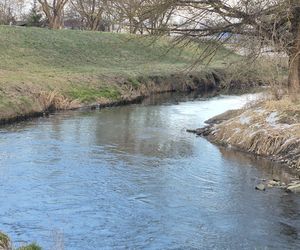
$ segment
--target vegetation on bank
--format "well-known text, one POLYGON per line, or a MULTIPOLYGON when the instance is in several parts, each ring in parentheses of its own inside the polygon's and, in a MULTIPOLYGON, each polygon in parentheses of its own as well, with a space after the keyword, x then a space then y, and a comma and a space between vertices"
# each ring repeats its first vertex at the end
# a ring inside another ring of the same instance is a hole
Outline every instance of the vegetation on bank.
POLYGON ((42 248, 36 244, 34 243, 32 243, 26 246, 23 246, 16 249, 17 250, 42 250, 42 248))
POLYGON ((260 156, 267 157, 271 159, 284 164, 296 170, 300 170, 300 103, 298 98, 291 98, 288 96, 278 100, 272 99, 262 100, 259 102, 240 110, 229 111, 207 121, 211 125, 196 131, 199 135, 205 135, 211 140, 219 144, 232 147, 243 151, 252 153, 260 156))
POLYGON ((5 234, 1 232, 0 233, 0 249, 3 250, 14 250, 12 249, 21 250, 42 250, 42 248, 36 244, 34 243, 16 248, 13 247, 10 238, 5 234))
MULTIPOLYGON (((9 118, 34 112, 39 112, 48 107, 50 101, 64 102, 56 108, 77 107, 83 103, 116 101, 124 98, 141 87, 140 84, 154 80, 149 78, 154 76, 167 77, 173 74, 184 75, 183 71, 190 67, 194 61, 205 48, 204 44, 199 46, 191 45, 187 47, 173 46, 168 38, 160 38, 156 40, 152 38, 132 35, 68 30, 52 30, 37 28, 29 28, 0 26, 0 66, 1 70, 0 77, 0 119, 9 118), (52 97, 54 92, 56 96, 52 97)), ((227 49, 223 48, 218 51, 209 67, 197 66, 192 70, 205 74, 213 69, 222 69, 240 57, 227 49), (225 62, 223 56, 227 56, 225 62)))

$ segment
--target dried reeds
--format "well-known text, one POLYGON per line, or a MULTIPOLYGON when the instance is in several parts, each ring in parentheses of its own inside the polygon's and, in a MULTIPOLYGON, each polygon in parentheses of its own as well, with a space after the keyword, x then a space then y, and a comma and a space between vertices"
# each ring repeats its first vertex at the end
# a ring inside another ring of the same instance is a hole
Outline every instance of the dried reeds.
POLYGON ((76 100, 70 100, 55 90, 48 92, 44 91, 39 93, 38 96, 39 103, 40 103, 44 111, 45 110, 52 111, 59 110, 63 110, 76 108, 80 106, 79 102, 76 100))

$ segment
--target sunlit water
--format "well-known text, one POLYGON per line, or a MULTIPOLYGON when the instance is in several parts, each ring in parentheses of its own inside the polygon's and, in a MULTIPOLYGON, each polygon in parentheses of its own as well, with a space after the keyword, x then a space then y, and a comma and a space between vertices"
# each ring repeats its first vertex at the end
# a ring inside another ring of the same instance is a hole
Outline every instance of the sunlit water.
POLYGON ((253 249, 300 249, 300 196, 288 194, 278 188, 263 192, 255 191, 254 187, 261 178, 270 178, 274 175, 285 175, 279 167, 267 161, 255 159, 247 155, 217 147, 204 139, 185 132, 186 128, 196 128, 202 126, 205 120, 228 109, 237 108, 243 105, 251 96, 223 96, 211 98, 183 98, 174 96, 165 101, 166 95, 145 100, 143 104, 93 111, 70 112, 60 113, 48 118, 41 118, 0 129, 0 230, 4 231, 12 237, 17 245, 32 241, 36 241, 46 249, 60 249, 63 244, 66 249, 253 249))

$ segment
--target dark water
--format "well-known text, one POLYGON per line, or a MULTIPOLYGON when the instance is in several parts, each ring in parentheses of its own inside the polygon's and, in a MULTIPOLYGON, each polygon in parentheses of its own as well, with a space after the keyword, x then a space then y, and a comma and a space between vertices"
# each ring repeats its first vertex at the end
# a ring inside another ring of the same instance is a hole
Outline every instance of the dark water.
POLYGON ((300 196, 288 194, 279 189, 258 192, 253 189, 261 178, 269 178, 275 175, 281 175, 283 179, 287 174, 267 161, 257 160, 247 155, 217 147, 203 139, 185 132, 185 128, 195 128, 203 125, 203 121, 214 115, 231 108, 237 108, 245 102, 246 97, 224 96, 207 99, 199 98, 192 101, 177 96, 170 98, 168 102, 160 102, 165 96, 146 100, 144 104, 87 112, 68 112, 3 128, 0 131, 0 230, 5 231, 14 239, 16 245, 35 240, 46 249, 75 249, 263 249, 300 249, 300 196))

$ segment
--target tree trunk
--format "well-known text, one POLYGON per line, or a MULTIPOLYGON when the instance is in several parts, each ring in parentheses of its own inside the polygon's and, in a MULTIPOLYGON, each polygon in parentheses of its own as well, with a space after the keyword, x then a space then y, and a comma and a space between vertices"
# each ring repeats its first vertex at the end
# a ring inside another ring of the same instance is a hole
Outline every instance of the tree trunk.
POLYGON ((289 49, 289 74, 288 83, 289 91, 292 93, 299 92, 300 90, 300 14, 299 16, 300 11, 300 7, 299 0, 291 0, 291 19, 290 17, 291 25, 292 43, 290 48, 289 49))
POLYGON ((289 60, 290 62, 289 67, 289 71, 288 86, 291 93, 299 92, 300 88, 300 47, 299 45, 298 50, 296 50, 292 53, 291 54, 289 60))
POLYGON ((48 4, 47 0, 38 0, 41 5, 44 12, 48 20, 50 29, 60 29, 64 26, 63 25, 64 8, 67 1, 68 0, 65 0, 53 1, 53 4, 51 5, 48 4))
POLYGON ((62 27, 62 23, 61 16, 54 16, 49 19, 51 19, 49 23, 49 28, 52 29, 61 29, 62 27))

